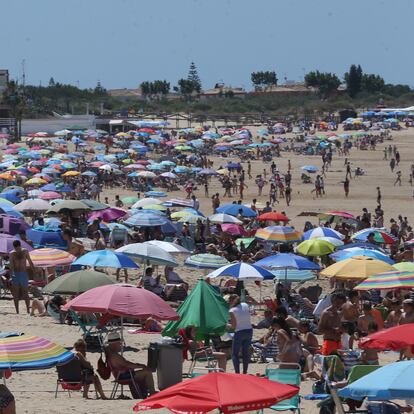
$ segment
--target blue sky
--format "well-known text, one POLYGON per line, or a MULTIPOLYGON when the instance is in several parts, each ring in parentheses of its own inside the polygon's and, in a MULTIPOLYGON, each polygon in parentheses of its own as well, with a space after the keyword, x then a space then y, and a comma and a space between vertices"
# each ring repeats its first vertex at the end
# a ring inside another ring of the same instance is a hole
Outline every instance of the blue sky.
POLYGON ((343 74, 351 63, 360 63, 366 73, 379 73, 388 82, 413 84, 414 64, 412 25, 414 3, 410 0, 201 0, 14 0, 3 5, 0 29, 0 68, 9 68, 13 79, 22 75, 21 62, 25 59, 28 84, 46 84, 52 75, 56 81, 75 84, 79 81, 80 87, 94 87, 99 79, 105 88, 136 87, 144 80, 167 79, 173 86, 180 77, 186 77, 190 62, 195 60, 204 88, 212 87, 215 82, 222 81, 230 85, 251 88, 250 73, 257 70, 275 70, 280 79, 302 80, 305 72, 316 69, 343 74))

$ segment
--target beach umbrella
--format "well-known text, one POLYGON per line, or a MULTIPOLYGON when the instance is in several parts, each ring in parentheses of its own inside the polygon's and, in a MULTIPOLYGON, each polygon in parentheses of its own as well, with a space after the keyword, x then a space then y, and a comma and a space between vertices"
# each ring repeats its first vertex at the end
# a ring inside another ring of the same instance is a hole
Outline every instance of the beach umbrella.
POLYGON ((134 411, 166 408, 175 413, 184 413, 200 414, 210 412, 217 409, 220 413, 234 413, 246 411, 258 411, 294 396, 299 392, 299 387, 275 382, 265 378, 250 375, 219 372, 212 372, 174 385, 134 405, 134 411))
POLYGON ((155 265, 173 266, 174 267, 179 265, 173 257, 172 257, 170 253, 158 246, 152 244, 146 243, 133 243, 121 247, 116 250, 117 253, 121 253, 130 257, 135 261, 148 265, 152 264, 155 265))
POLYGON ((47 181, 44 179, 39 177, 35 177, 28 180, 24 183, 25 186, 32 185, 38 185, 47 184, 47 181))
POLYGON ((114 281, 109 276, 104 273, 91 270, 80 270, 73 272, 67 273, 55 279, 46 285, 42 290, 44 294, 54 295, 58 294, 63 295, 77 295, 93 288, 106 285, 114 284, 114 281))
POLYGON ((355 216, 350 213, 343 211, 339 211, 334 210, 319 214, 319 218, 328 221, 334 220, 332 221, 351 220, 355 220, 355 216))
POLYGON ((374 234, 374 241, 381 244, 395 244, 399 239, 383 229, 375 228, 368 228, 357 232, 350 237, 354 240, 366 241, 368 236, 372 233, 374 234))
POLYGON ((273 221, 277 222, 281 221, 286 223, 290 220, 289 219, 285 214, 275 211, 270 212, 264 213, 257 217, 257 220, 260 221, 273 221))
POLYGON ((0 214, 0 217, 3 223, 2 226, 2 231, 11 235, 15 235, 19 233, 21 231, 25 231, 31 228, 24 220, 24 219, 11 216, 7 214, 0 214))
POLYGON ((207 221, 207 218, 193 214, 187 214, 178 220, 179 223, 186 223, 194 225, 198 223, 200 220, 203 224, 204 223, 207 221))
POLYGON ((130 217, 123 222, 128 226, 145 227, 150 227, 161 226, 167 223, 169 220, 165 217, 153 213, 145 214, 138 213, 130 217))
POLYGON ((45 200, 50 200, 62 198, 62 195, 56 192, 52 191, 48 191, 46 192, 42 192, 39 196, 40 199, 45 200))
POLYGON ((193 255, 187 258, 184 263, 186 266, 191 267, 202 269, 217 269, 224 265, 229 264, 228 260, 221 256, 216 255, 207 253, 199 254, 193 255))
POLYGON ((62 177, 76 177, 80 175, 81 173, 78 171, 77 171, 71 170, 73 171, 68 171, 63 174, 62 173, 62 177))
POLYGON ((353 243, 348 243, 341 246, 337 248, 337 251, 353 249, 354 248, 360 248, 364 249, 375 250, 383 253, 386 254, 385 250, 380 247, 379 245, 367 242, 351 242, 353 243))
POLYGON ((149 198, 144 198, 139 200, 133 204, 132 208, 135 209, 141 208, 147 205, 161 204, 164 203, 160 200, 156 198, 148 197, 149 198))
POLYGON ((39 248, 29 252, 30 257, 35 267, 45 267, 66 266, 71 264, 76 258, 76 257, 69 253, 65 251, 57 249, 51 248, 39 248))
POLYGON ((358 347, 362 349, 368 349, 389 350, 398 351, 405 348, 414 346, 414 323, 405 324, 396 326, 376 332, 360 339, 358 347))
POLYGON ((211 278, 222 277, 230 277, 238 279, 254 279, 258 280, 263 279, 273 279, 274 277, 272 273, 265 269, 259 266, 240 262, 241 263, 234 263, 223 266, 215 270, 206 276, 211 278))
POLYGON ((12 208, 14 207, 14 203, 4 198, 0 198, 0 203, 5 204, 11 207, 12 208))
POLYGON ((85 237, 86 238, 76 238, 75 240, 81 244, 84 248, 86 252, 92 251, 96 250, 96 240, 85 237))
POLYGON ((52 342, 47 339, 32 335, 23 334, 25 335, 13 336, 5 338, 0 338, 0 370, 8 370, 17 371, 45 369, 50 368, 58 364, 65 364, 75 357, 75 354, 52 342))
POLYGON ((24 213, 33 212, 43 212, 47 211, 50 207, 49 203, 47 201, 38 199, 27 199, 14 206, 14 210, 24 213))
POLYGON ((370 290, 374 289, 379 290, 407 289, 414 289, 414 272, 392 271, 390 272, 382 273, 370 276, 361 283, 354 288, 357 290, 370 290))
POLYGON ((176 198, 168 200, 163 204, 165 205, 176 206, 189 207, 193 207, 193 201, 191 200, 187 200, 176 198))
POLYGON ((253 210, 250 208, 240 204, 229 204, 218 207, 216 210, 217 213, 223 213, 234 216, 236 216, 240 213, 240 209, 244 217, 256 217, 257 213, 253 210))
POLYGON ((153 197, 160 198, 158 197, 164 198, 162 197, 167 197, 167 194, 165 192, 159 191, 148 191, 143 194, 147 197, 153 197))
POLYGON ((394 261, 386 254, 376 250, 364 248, 355 247, 341 250, 335 252, 330 255, 331 258, 338 262, 339 261, 347 259, 356 256, 360 256, 371 257, 376 259, 381 260, 389 264, 394 264, 394 261))
POLYGON ((413 397, 414 393, 414 383, 412 380, 412 374, 414 370, 414 359, 407 361, 401 361, 389 364, 379 367, 369 374, 353 382, 344 388, 338 391, 338 395, 344 398, 349 398, 357 400, 361 400, 365 398, 369 400, 380 400, 409 399, 413 397))
POLYGON ((309 173, 314 173, 318 171, 318 168, 316 166, 308 165, 304 165, 306 166, 302 166, 301 169, 309 173))
POLYGON ((175 212, 170 215, 171 219, 176 220, 181 219, 185 219, 190 216, 194 216, 198 217, 198 215, 193 211, 177 211, 179 212, 175 212))
POLYGON ((344 242, 341 240, 337 238, 331 237, 321 237, 317 240, 325 241, 333 245, 335 248, 340 247, 344 245, 344 242))
POLYGON ((332 253, 335 249, 334 245, 324 240, 316 239, 310 239, 302 242, 296 247, 296 251, 303 255, 308 256, 323 256, 332 253))
POLYGON ((87 206, 93 211, 98 211, 108 209, 109 207, 108 205, 95 200, 85 199, 81 199, 80 201, 87 206))
POLYGON ((399 271, 410 272, 414 272, 414 263, 412 262, 401 262, 393 264, 393 268, 399 271))
POLYGON ((196 339, 201 340, 209 339, 210 335, 223 335, 226 330, 229 316, 229 305, 215 289, 204 281, 200 279, 187 297, 177 310, 180 319, 176 321, 167 324, 162 333, 163 336, 174 337, 178 334, 179 329, 192 325, 196 328, 196 339))
POLYGON ((82 211, 91 210, 91 208, 86 205, 86 204, 79 200, 63 200, 63 201, 57 204, 56 204, 48 209, 47 213, 60 213, 65 211, 77 211, 75 210, 82 211))
POLYGON ((73 265, 79 265, 95 267, 101 267, 118 268, 116 269, 125 268, 130 268, 135 269, 140 267, 127 256, 118 252, 114 252, 110 250, 99 250, 95 251, 89 252, 80 257, 73 262, 73 265))
POLYGON ((211 223, 218 224, 226 223, 235 224, 242 224, 242 221, 231 215, 223 213, 218 213, 212 215, 208 217, 211 223))
POLYGON ((125 197, 121 199, 122 203, 125 205, 131 205, 131 206, 139 200, 137 197, 129 196, 131 197, 125 197))
MULTIPOLYGON (((39 196, 43 194, 43 191, 39 189, 36 189, 28 191, 27 195, 32 198, 39 198, 39 196)), ((59 196, 60 198, 60 195, 59 196)))
POLYGON ((68 302, 64 307, 65 310, 73 310, 77 312, 85 312, 89 313, 93 312, 122 317, 128 317, 136 319, 144 319, 151 317, 160 320, 175 320, 179 318, 175 310, 166 302, 158 296, 148 290, 130 285, 122 284, 112 284, 110 285, 100 286, 86 291, 68 302))
POLYGON ((182 246, 175 243, 157 240, 153 240, 149 241, 143 243, 145 244, 149 244, 158 247, 174 256, 175 255, 191 255, 191 252, 182 246))
POLYGON ((325 237, 335 238, 340 240, 344 239, 344 236, 340 233, 330 228, 324 227, 318 227, 307 231, 303 233, 302 238, 303 240, 314 239, 325 237))
POLYGON ((270 227, 261 228, 256 231, 255 237, 260 240, 263 241, 279 243, 290 243, 299 242, 301 239, 301 234, 295 229, 291 227, 285 226, 268 226, 270 227))
POLYGON ((56 246, 65 247, 67 246, 67 242, 62 238, 62 233, 59 228, 57 232, 51 229, 42 230, 36 229, 31 229, 27 230, 26 234, 29 240, 31 240, 35 245, 45 247, 48 245, 52 245, 56 246))
POLYGON ((149 204, 142 207, 142 210, 150 210, 154 211, 155 210, 162 211, 166 211, 167 209, 168 208, 160 204, 155 204, 151 205, 149 204))
POLYGON ((304 257, 290 253, 278 253, 278 254, 266 257, 256 262, 255 261, 255 265, 266 268, 271 270, 280 269, 289 269, 312 270, 320 270, 320 266, 304 257))
POLYGON ((89 219, 92 220, 99 218, 107 222, 119 219, 119 218, 123 217, 128 213, 124 210, 119 208, 113 207, 111 207, 104 210, 97 211, 93 212, 89 215, 89 219))
POLYGON ((274 279, 279 280, 285 280, 291 282, 297 282, 302 283, 306 281, 313 280, 317 277, 312 271, 308 270, 285 269, 281 269, 279 270, 273 270, 269 271, 272 273, 274 279))
POLYGON ((2 233, 4 234, 0 234, 0 254, 8 254, 14 249, 13 242, 18 239, 21 243, 21 247, 25 249, 29 252, 33 250, 33 247, 32 247, 28 244, 22 240, 21 241, 18 237, 2 233))
POLYGON ((382 261, 370 257, 358 256, 354 256, 354 257, 340 261, 324 269, 320 273, 322 276, 331 277, 341 280, 362 280, 376 274, 391 271, 393 270, 392 266, 382 261))
POLYGON ((247 236, 249 233, 240 225, 236 224, 232 224, 226 223, 228 224, 221 224, 221 227, 222 231, 232 235, 233 236, 247 236))
POLYGON ((4 192, 0 194, 1 200, 0 200, 2 203, 5 199, 6 200, 14 204, 14 203, 18 203, 22 201, 20 197, 16 194, 12 192, 4 192))
POLYGON ((157 176, 156 174, 150 171, 141 171, 137 174, 139 177, 148 178, 156 178, 157 176))

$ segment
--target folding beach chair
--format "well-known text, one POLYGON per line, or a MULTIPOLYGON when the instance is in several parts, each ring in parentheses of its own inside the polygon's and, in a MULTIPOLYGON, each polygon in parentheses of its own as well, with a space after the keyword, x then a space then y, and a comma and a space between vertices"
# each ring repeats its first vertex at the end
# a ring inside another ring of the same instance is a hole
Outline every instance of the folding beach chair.
POLYGON ((191 361, 190 366, 188 372, 185 376, 188 378, 192 378, 198 375, 194 372, 199 370, 209 372, 216 372, 218 368, 217 365, 217 360, 211 353, 213 348, 209 347, 204 347, 202 348, 198 348, 195 352, 191 352, 191 361), (203 365, 201 366, 197 364, 203 365))
MULTIPOLYGON (((274 381, 285 384, 300 386, 301 378, 301 368, 299 364, 293 363, 279 363, 273 363, 267 364, 265 374, 269 380, 274 381)), ((300 398, 299 393, 293 397, 289 399, 282 401, 271 407, 272 410, 279 411, 285 411, 287 410, 296 411, 300 414, 300 398)))
POLYGON ((73 322, 77 324, 82 332, 82 336, 88 345, 88 348, 92 349, 95 348, 101 349, 104 343, 103 341, 102 334, 101 330, 97 330, 98 322, 94 314, 89 314, 93 316, 88 318, 90 319, 86 322, 81 319, 77 313, 72 310, 69 310, 68 315, 72 318, 73 322))

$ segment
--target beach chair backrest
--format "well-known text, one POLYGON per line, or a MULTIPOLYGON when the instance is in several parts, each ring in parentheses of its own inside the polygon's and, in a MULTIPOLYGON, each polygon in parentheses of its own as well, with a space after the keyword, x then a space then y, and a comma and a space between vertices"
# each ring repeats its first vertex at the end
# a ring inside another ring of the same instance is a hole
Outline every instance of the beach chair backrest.
MULTIPOLYGON (((273 368, 271 363, 266 369, 266 376, 269 380, 285 384, 300 386, 301 378, 301 370, 299 366, 296 368, 295 366, 298 364, 292 364, 293 368, 273 368)), ((275 405, 271 407, 274 410, 279 411, 290 410, 294 410, 299 409, 299 404, 300 400, 299 393, 293 397, 289 399, 281 401, 275 405)))
POLYGON ((82 368, 80 360, 76 357, 64 364, 56 366, 57 371, 59 379, 66 382, 71 383, 82 382, 82 368))
POLYGON ((374 371, 380 367, 379 365, 375 366, 376 365, 355 365, 351 370, 348 377, 348 384, 350 384, 374 371))

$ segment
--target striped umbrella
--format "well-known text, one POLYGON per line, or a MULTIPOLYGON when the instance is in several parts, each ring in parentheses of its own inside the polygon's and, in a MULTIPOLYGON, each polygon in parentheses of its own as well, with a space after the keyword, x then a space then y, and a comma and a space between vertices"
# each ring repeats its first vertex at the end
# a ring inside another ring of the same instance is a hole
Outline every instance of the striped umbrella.
POLYGON ((290 282, 303 282, 315 279, 316 275, 312 271, 308 270, 286 269, 282 269, 278 270, 272 270, 271 272, 276 280, 286 280, 290 282))
POLYGON ((354 234, 351 238, 355 240, 362 241, 366 241, 369 235, 372 233, 374 234, 374 242, 382 244, 393 244, 397 242, 399 238, 397 238, 388 232, 383 229, 379 228, 368 228, 360 231, 354 234))
POLYGON ((166 224, 168 221, 168 219, 159 215, 153 214, 135 214, 135 215, 131 217, 124 221, 125 224, 129 226, 143 227, 147 227, 160 226, 166 224))
POLYGON ((223 266, 214 271, 207 275, 207 276, 211 278, 222 277, 232 277, 238 279, 254 279, 258 280, 265 279, 273 279, 274 275, 270 272, 262 267, 240 262, 242 263, 234 263, 223 266))
POLYGON ((35 267, 45 267, 64 266, 69 265, 77 258, 69 253, 65 251, 57 249, 51 248, 40 248, 29 252, 30 257, 35 267))
POLYGON ((33 370, 50 368, 58 364, 62 364, 68 362, 74 357, 73 353, 54 343, 46 339, 32 335, 22 335, 0 339, 0 370, 10 369, 14 371, 33 370))
POLYGON ((210 254, 199 254, 193 255, 187 258, 184 263, 186 266, 203 269, 217 269, 225 265, 229 264, 228 260, 221 256, 210 254))
POLYGON ((256 238, 260 240, 278 243, 292 243, 301 241, 301 235, 298 231, 291 227, 285 226, 270 226, 262 229, 258 229, 255 235, 256 238))
POLYGON ((325 237, 335 238, 340 240, 345 239, 343 235, 337 231, 330 228, 324 227, 317 227, 312 229, 305 232, 302 236, 303 240, 314 239, 325 237))
POLYGON ((409 289, 414 288, 414 272, 406 272, 392 271, 390 272, 382 273, 371 276, 357 286, 356 285, 355 289, 360 290, 369 290, 374 289, 378 290, 395 289, 404 288, 409 289))
MULTIPOLYGON (((388 255, 379 251, 371 249, 367 249, 357 247, 351 248, 337 251, 330 255, 331 258, 338 262, 339 261, 347 259, 356 256, 360 256, 371 257, 385 262, 392 265, 394 262, 388 255)), ((400 271, 404 271, 408 269, 401 269, 395 268, 400 271)), ((414 266, 413 269, 414 271, 414 266)))

